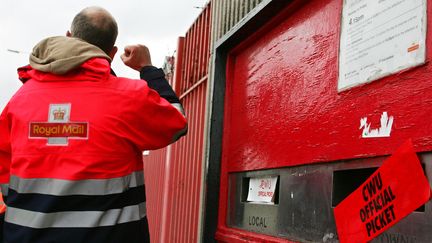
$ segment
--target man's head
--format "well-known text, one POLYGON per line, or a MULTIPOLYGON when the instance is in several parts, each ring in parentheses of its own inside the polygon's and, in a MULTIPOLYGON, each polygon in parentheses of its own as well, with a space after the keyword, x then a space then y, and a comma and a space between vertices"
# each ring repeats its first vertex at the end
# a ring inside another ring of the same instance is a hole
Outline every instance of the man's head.
POLYGON ((100 48, 101 49, 112 58, 113 58, 117 50, 117 49, 114 45, 117 37, 118 31, 117 23, 110 13, 104 9, 99 7, 89 7, 84 9, 75 16, 72 23, 70 31, 67 32, 67 36, 70 36, 82 39, 83 40, 100 48))

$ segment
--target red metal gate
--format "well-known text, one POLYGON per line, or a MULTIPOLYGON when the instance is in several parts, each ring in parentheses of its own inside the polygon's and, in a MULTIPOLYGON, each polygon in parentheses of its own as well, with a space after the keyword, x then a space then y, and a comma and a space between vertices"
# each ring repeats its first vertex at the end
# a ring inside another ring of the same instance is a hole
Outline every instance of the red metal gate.
POLYGON ((179 39, 175 69, 174 82, 173 86, 183 105, 188 119, 189 130, 187 136, 181 139, 176 143, 165 149, 157 151, 151 151, 149 156, 145 156, 144 162, 147 197, 147 204, 150 232, 152 242, 197 242, 200 237, 200 226, 202 193, 203 189, 203 168, 204 162, 203 157, 204 129, 207 100, 208 63, 209 57, 211 10, 209 3, 187 32, 185 37, 179 39))

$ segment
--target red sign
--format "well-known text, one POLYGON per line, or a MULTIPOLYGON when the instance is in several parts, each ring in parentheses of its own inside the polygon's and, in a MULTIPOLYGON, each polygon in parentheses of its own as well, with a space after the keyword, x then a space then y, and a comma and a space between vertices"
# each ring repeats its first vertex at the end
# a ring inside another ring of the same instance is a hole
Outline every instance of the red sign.
POLYGON ((29 136, 31 138, 39 138, 62 137, 66 137, 85 138, 87 137, 88 123, 81 122, 61 123, 45 123, 41 122, 39 123, 30 123, 29 136))
POLYGON ((411 140, 409 140, 400 147, 392 156, 388 158, 378 170, 373 174, 358 188, 344 200, 334 209, 334 214, 340 243, 361 243, 370 241, 382 233, 425 203, 430 200, 431 192, 431 188, 422 168, 419 160, 413 148, 411 140))

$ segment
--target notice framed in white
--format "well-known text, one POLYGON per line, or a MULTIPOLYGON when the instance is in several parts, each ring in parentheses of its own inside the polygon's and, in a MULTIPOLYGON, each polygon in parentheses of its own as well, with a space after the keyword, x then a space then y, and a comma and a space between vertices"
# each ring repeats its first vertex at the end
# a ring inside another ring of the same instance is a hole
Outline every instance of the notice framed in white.
POLYGON ((427 24, 426 13, 426 9, 427 0, 344 0, 341 24, 341 31, 339 59, 339 68, 338 91, 342 91, 365 83, 371 82, 378 79, 418 65, 424 64, 426 59, 426 30, 427 24))

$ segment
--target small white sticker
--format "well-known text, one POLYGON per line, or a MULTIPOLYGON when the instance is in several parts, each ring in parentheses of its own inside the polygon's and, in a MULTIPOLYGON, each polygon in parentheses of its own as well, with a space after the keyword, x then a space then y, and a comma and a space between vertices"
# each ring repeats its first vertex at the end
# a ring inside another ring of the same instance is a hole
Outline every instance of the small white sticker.
POLYGON ((250 178, 249 185, 249 189, 248 194, 247 201, 251 202, 264 203, 270 203, 270 204, 274 203, 276 185, 278 177, 262 177, 260 178, 250 178))
POLYGON ((373 138, 386 137, 390 137, 393 121, 394 120, 393 116, 388 116, 387 112, 383 112, 381 116, 380 123, 380 128, 374 129, 370 129, 370 127, 371 123, 367 123, 367 117, 361 118, 360 121, 360 126, 359 130, 363 128, 362 134, 362 138, 373 138))

